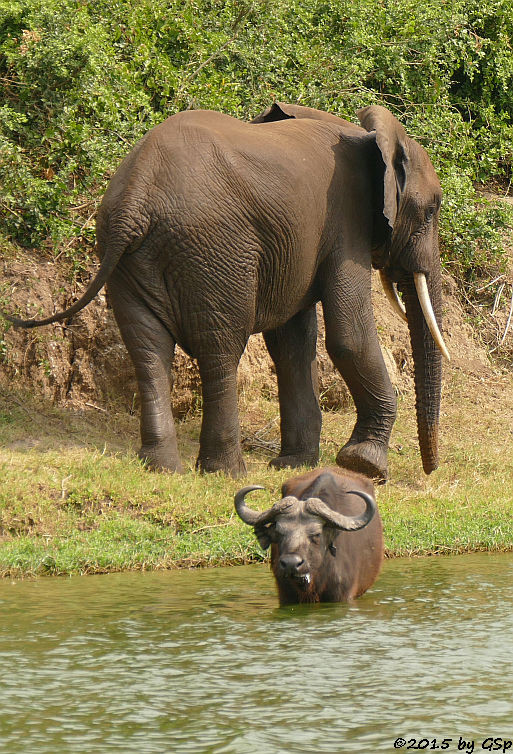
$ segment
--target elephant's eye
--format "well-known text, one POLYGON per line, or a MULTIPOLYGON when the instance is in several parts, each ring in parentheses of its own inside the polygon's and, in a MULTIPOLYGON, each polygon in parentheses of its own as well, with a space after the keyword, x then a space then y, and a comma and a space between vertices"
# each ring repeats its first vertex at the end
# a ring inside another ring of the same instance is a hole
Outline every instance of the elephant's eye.
POLYGON ((435 213, 436 209, 437 208, 433 206, 426 208, 425 218, 426 222, 429 222, 433 217, 435 213))

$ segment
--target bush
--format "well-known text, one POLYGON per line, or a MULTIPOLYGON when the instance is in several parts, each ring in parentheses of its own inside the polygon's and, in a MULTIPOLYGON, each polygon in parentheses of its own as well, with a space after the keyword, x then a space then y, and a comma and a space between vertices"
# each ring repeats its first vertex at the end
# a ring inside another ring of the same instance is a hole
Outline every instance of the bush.
POLYGON ((441 226, 445 260, 467 276, 500 263, 500 233, 507 220, 503 212, 476 198, 474 184, 502 176, 510 180, 513 157, 513 59, 510 48, 513 30, 510 0, 433 0, 427 5, 411 0, 230 0, 33 0, 0 0, 0 77, 4 88, 0 101, 0 202, 4 232, 20 244, 48 246, 79 257, 93 240, 94 213, 107 182, 122 157, 143 133, 172 113, 187 107, 217 109, 242 118, 250 117, 276 98, 325 109, 354 120, 357 108, 374 103, 386 104, 403 122, 410 134, 426 146, 440 175, 445 194, 441 226))

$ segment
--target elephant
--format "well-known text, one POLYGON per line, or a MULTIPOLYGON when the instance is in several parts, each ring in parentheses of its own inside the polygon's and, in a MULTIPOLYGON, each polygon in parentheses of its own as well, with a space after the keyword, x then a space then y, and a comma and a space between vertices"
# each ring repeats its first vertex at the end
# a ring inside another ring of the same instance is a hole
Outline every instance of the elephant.
POLYGON ((336 457, 337 465, 386 481, 388 443, 396 415, 396 398, 381 354, 371 303, 371 267, 379 269, 387 292, 409 327, 415 368, 417 422, 423 468, 427 474, 437 467, 442 353, 449 356, 441 335, 441 271, 438 246, 438 221, 441 199, 440 183, 427 154, 385 107, 374 105, 358 111, 360 126, 311 108, 276 102, 249 123, 218 112, 203 110, 178 112, 149 131, 124 159, 109 184, 98 211, 96 229, 100 268, 83 295, 70 308, 41 320, 8 319, 20 326, 31 327, 67 319, 87 304, 108 281, 109 298, 121 335, 135 367, 141 405, 141 458, 153 469, 182 470, 170 402, 171 372, 176 343, 197 360, 202 384, 203 412, 197 468, 206 472, 222 471, 237 476, 246 472, 240 444, 236 380, 238 364, 250 335, 261 331, 276 368, 281 425, 281 451, 270 463, 276 468, 318 464, 321 422, 316 380, 316 303, 322 302, 328 354, 349 388, 356 408, 356 426, 336 457))

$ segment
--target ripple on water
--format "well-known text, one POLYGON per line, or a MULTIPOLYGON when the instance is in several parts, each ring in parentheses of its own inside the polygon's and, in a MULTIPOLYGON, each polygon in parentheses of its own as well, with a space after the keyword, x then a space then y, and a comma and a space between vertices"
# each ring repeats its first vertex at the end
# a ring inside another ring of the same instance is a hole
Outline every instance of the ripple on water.
POLYGON ((461 557, 387 561, 375 587, 354 604, 278 607, 272 578, 266 566, 187 572, 161 572, 0 584, 0 659, 3 670, 0 686, 0 752, 11 754, 132 752, 186 754, 235 754, 388 751, 397 736, 423 738, 506 736, 513 718, 510 684, 513 668, 513 555, 474 555, 461 557))

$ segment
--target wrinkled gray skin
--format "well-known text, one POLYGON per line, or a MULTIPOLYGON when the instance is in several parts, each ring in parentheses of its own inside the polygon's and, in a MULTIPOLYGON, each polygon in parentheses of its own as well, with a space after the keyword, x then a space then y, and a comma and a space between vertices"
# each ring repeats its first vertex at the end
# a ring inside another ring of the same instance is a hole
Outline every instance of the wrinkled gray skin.
POLYGON ((348 601, 361 595, 374 583, 381 569, 384 551, 382 523, 374 501, 373 485, 369 479, 354 473, 332 468, 317 470, 289 480, 282 487, 283 498, 269 510, 258 514, 250 508, 244 500, 245 495, 258 487, 243 488, 236 497, 236 510, 244 522, 252 526, 261 545, 265 550, 271 545, 271 565, 278 591, 280 605, 304 603, 348 601), (370 496, 373 507, 369 520, 362 527, 362 520, 369 517, 365 515, 366 505, 359 496, 363 494, 370 496), (331 517, 333 510, 343 520, 332 522, 331 517))
POLYGON ((203 391, 203 417, 197 466, 204 471, 222 470, 235 476, 245 472, 240 444, 236 386, 236 369, 250 334, 261 331, 276 367, 281 417, 281 453, 271 463, 277 467, 318 463, 321 423, 315 372, 316 324, 315 303, 323 303, 327 351, 351 391, 358 415, 351 437, 337 455, 338 464, 384 480, 387 475, 387 447, 396 412, 396 400, 379 347, 371 302, 371 265, 385 270, 403 293, 411 335, 415 369, 419 438, 425 473, 436 468, 442 360, 421 314, 412 278, 413 271, 425 272, 435 313, 440 322, 441 300, 437 227, 441 193, 438 179, 423 148, 407 136, 399 122, 384 107, 372 106, 358 112, 363 128, 328 114, 298 106, 275 104, 250 124, 212 111, 187 111, 172 116, 146 134, 125 159, 109 184, 97 216, 97 246, 102 262, 98 274, 80 300, 66 311, 40 321, 12 320, 26 327, 62 320, 88 303, 107 280, 112 309, 135 367, 141 402, 141 456, 151 467, 179 471, 181 467, 169 397, 171 369, 176 342, 198 361, 203 391))

